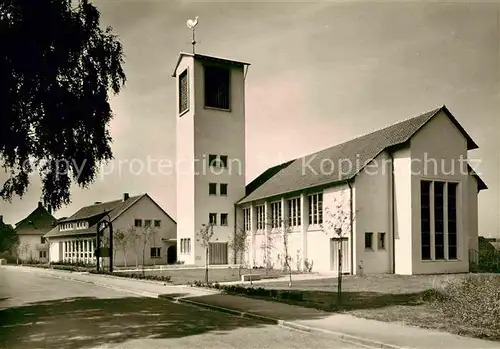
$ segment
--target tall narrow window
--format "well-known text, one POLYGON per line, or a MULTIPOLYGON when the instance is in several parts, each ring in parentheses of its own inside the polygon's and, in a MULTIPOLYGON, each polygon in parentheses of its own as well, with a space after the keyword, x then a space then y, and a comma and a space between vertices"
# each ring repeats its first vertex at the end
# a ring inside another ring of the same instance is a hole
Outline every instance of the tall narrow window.
POLYGON ((223 168, 227 168, 228 166, 228 156, 226 155, 220 155, 219 157, 220 161, 219 164, 220 162, 220 167, 223 168))
POLYGON ((314 225, 321 224, 323 223, 322 208, 323 210, 322 205, 323 197, 322 193, 318 193, 318 194, 311 195, 308 197, 309 207, 309 224, 314 225))
POLYGON ((211 66, 205 66, 205 106, 208 107, 227 110, 230 109, 230 72, 227 68, 211 66))
POLYGON ((288 224, 293 227, 302 225, 301 224, 301 217, 300 202, 300 198, 294 198, 296 199, 292 199, 288 200, 288 224))
POLYGON ((228 184, 223 183, 221 184, 220 185, 220 195, 227 196, 227 192, 228 184))
POLYGON ((223 226, 227 226, 228 224, 228 214, 226 213, 221 213, 221 225, 223 226))
POLYGON ((188 85, 188 81, 187 68, 186 70, 182 72, 179 76, 179 113, 182 113, 188 110, 189 106, 188 85))
POLYGON ((282 215, 281 208, 281 201, 277 201, 279 202, 275 202, 271 203, 271 208, 272 224, 272 228, 279 228, 281 223, 281 213, 282 215))
POLYGON ((217 223, 217 214, 215 213, 209 213, 209 223, 213 225, 216 225, 217 223))
POLYGON ((210 153, 208 157, 209 165, 209 166, 213 167, 217 167, 218 165, 217 155, 211 154, 210 153))
POLYGON ((430 217, 430 192, 431 182, 427 181, 422 181, 421 184, 421 258, 424 260, 431 260, 431 240, 430 217))
POLYGON ((444 182, 434 182, 434 213, 435 235, 435 259, 440 260, 445 258, 444 231, 444 182))
POLYGON ((250 223, 251 215, 250 208, 245 208, 243 209, 244 223, 244 231, 250 231, 251 227, 250 228, 250 223))
POLYGON ((457 202, 457 183, 448 183, 448 191, 447 195, 448 207, 447 211, 448 213, 448 258, 451 259, 457 259, 458 255, 457 254, 457 212, 456 208, 457 202))
POLYGON ((264 205, 259 205, 261 206, 256 206, 257 218, 257 229, 260 230, 264 229, 264 227, 265 221, 264 223, 265 215, 265 210, 264 205))
POLYGON ((216 195, 217 193, 217 184, 215 183, 209 183, 209 195, 216 195))

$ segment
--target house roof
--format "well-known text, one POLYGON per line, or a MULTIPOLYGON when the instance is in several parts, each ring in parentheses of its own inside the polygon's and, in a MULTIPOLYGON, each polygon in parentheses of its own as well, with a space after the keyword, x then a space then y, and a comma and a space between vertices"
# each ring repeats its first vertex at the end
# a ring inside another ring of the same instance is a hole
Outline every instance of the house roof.
POLYGON ((33 211, 25 218, 17 223, 15 227, 16 233, 19 235, 44 235, 54 227, 57 223, 56 218, 50 214, 44 206, 39 202, 37 208, 33 211))
POLYGON ((464 136, 467 140, 467 149, 470 150, 478 148, 477 144, 470 137, 447 108, 444 105, 438 108, 379 130, 300 158, 295 159, 269 169, 259 176, 247 186, 246 196, 237 203, 240 204, 315 187, 350 180, 370 162, 384 150, 405 143, 419 130, 440 112, 444 112, 464 136))
POLYGON ((172 73, 172 77, 176 77, 176 71, 179 64, 182 58, 182 57, 186 56, 193 57, 197 59, 208 61, 214 61, 222 63, 227 64, 242 66, 249 66, 250 64, 245 62, 228 59, 219 57, 209 56, 206 55, 189 53, 181 52, 176 63, 172 73))
MULTIPOLYGON (((70 217, 60 220, 59 221, 60 224, 82 220, 86 220, 98 217, 106 214, 109 215, 111 221, 113 221, 121 215, 144 197, 148 198, 166 215, 175 223, 171 216, 166 212, 146 193, 131 197, 126 200, 117 200, 86 206, 82 208, 70 217)), ((97 222, 87 229, 80 229, 60 231, 59 227, 55 227, 46 234, 45 237, 65 236, 84 235, 92 234, 96 232, 97 222)))

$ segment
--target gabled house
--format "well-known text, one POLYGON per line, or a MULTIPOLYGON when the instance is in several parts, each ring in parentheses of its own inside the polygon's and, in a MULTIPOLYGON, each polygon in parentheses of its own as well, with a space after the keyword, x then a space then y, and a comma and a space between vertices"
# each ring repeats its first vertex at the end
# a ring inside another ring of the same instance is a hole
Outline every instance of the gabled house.
MULTIPOLYGON (((45 235, 50 247, 50 256, 51 262, 66 262, 71 263, 80 262, 88 264, 96 263, 95 255, 96 245, 97 223, 107 218, 112 222, 114 234, 114 266, 130 265, 134 263, 148 265, 155 263, 159 264, 176 263, 176 222, 147 194, 134 196, 124 193, 122 199, 106 202, 96 202, 92 205, 83 207, 69 217, 59 220, 58 225, 45 235)), ((102 241, 105 245, 110 231, 106 229, 102 241)))
POLYGON ((48 260, 48 246, 45 242, 44 235, 56 226, 57 222, 56 218, 52 214, 51 207, 45 208, 39 201, 37 208, 26 217, 15 225, 15 230, 19 238, 19 241, 17 249, 17 255, 20 260, 29 261, 44 261, 48 260))

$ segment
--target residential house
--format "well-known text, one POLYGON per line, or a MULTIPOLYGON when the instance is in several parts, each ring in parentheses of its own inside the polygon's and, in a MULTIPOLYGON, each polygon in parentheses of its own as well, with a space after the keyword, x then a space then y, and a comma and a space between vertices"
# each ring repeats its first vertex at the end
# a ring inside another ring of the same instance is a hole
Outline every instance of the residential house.
POLYGON ((477 249, 478 225, 478 194, 487 186, 468 164, 468 152, 479 148, 448 108, 444 106, 352 140, 270 168, 246 186, 245 177, 245 80, 249 63, 197 54, 180 53, 172 76, 176 78, 177 163, 190 163, 194 166, 177 170, 177 195, 178 247, 179 259, 187 264, 205 264, 204 247, 196 234, 204 223, 213 226, 214 235, 209 245, 209 264, 230 264, 237 261, 232 244, 238 234, 248 235, 245 261, 248 266, 272 266, 281 268, 285 257, 290 258, 293 266, 300 269, 312 263, 315 271, 328 271, 354 274, 369 273, 419 274, 468 272, 469 268, 468 250, 477 249), (286 252, 283 243, 285 230, 287 239, 286 252))
POLYGON ((17 248, 17 257, 23 261, 47 261, 49 257, 48 245, 46 243, 44 235, 56 226, 57 222, 56 218, 52 214, 51 207, 45 208, 41 202, 38 202, 37 208, 26 217, 15 225, 15 230, 19 238, 19 242, 17 248))
MULTIPOLYGON (((106 202, 98 202, 80 209, 72 215, 59 221, 57 226, 44 236, 49 240, 51 255, 51 262, 83 263, 88 264, 96 263, 95 257, 97 229, 98 223, 107 219, 111 221, 113 229, 113 261, 115 266, 164 264, 176 262, 176 222, 147 194, 134 196, 124 193, 122 199, 106 202)), ((109 228, 102 231, 101 247, 109 247, 109 228)), ((107 263, 104 257, 102 263, 107 263)))

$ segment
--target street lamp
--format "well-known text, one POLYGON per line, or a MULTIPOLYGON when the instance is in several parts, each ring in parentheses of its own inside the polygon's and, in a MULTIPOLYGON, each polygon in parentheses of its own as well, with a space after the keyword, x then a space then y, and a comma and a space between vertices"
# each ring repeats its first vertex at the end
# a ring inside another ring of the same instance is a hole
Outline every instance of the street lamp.
POLYGON ((109 268, 109 272, 113 272, 113 228, 110 216, 107 214, 103 220, 99 221, 97 225, 96 242, 96 251, 95 249, 96 263, 98 273, 100 269, 100 257, 109 257, 110 259, 109 268), (109 248, 101 248, 100 244, 100 240, 101 234, 106 228, 109 228, 109 248))

